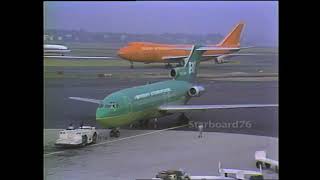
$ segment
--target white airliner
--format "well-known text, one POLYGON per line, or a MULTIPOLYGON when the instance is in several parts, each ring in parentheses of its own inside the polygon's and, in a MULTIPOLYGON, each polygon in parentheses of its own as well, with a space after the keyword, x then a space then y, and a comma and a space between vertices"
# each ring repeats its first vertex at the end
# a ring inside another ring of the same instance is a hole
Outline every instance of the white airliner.
POLYGON ((66 53, 72 52, 71 51, 68 47, 63 45, 49 44, 45 44, 44 47, 44 57, 47 58, 64 59, 109 59, 113 57, 97 56, 65 56, 65 52, 66 53))
POLYGON ((49 44, 45 44, 44 47, 44 53, 59 53, 63 54, 64 53, 71 52, 70 48, 69 50, 68 47, 61 45, 55 45, 49 44))

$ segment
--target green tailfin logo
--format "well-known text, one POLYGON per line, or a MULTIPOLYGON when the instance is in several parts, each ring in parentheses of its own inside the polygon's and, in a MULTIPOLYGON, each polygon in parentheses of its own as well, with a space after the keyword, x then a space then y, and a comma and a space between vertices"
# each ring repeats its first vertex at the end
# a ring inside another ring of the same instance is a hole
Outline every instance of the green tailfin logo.
POLYGON ((193 74, 195 71, 195 62, 189 62, 189 74, 193 74))

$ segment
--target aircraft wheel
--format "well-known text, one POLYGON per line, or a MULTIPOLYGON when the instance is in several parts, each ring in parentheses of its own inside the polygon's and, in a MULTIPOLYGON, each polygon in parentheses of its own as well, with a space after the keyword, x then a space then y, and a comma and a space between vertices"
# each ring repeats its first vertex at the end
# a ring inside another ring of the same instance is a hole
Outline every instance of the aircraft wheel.
POLYGON ((148 128, 149 122, 149 120, 144 120, 143 124, 144 128, 148 128))
POLYGON ((172 65, 169 63, 165 65, 165 68, 170 69, 168 68, 172 68, 172 65))
POLYGON ((178 117, 179 123, 184 124, 188 124, 190 119, 183 113, 178 117))
POLYGON ((185 61, 181 61, 178 63, 178 67, 183 67, 185 63, 183 62, 185 61))
POLYGON ((109 137, 114 137, 114 130, 112 129, 109 134, 109 137))
POLYGON ((266 163, 265 164, 266 169, 268 169, 272 166, 270 164, 266 163))
POLYGON ((263 163, 259 161, 256 162, 256 166, 259 170, 260 169, 260 165, 262 169, 264 168, 263 163))
POLYGON ((118 138, 119 136, 120 138, 120 131, 118 130, 116 130, 114 134, 114 137, 118 138))

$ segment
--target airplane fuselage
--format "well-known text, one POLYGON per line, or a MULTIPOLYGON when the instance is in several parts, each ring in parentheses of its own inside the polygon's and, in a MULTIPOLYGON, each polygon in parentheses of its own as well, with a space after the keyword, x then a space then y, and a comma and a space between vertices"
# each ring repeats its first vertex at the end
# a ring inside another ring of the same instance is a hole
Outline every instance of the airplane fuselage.
MULTIPOLYGON (((156 63, 154 62, 173 63, 171 62, 180 63, 189 55, 190 51, 185 49, 190 49, 193 46, 189 44, 166 44, 146 42, 132 42, 129 43, 118 51, 118 56, 129 61, 133 62, 156 63), (183 48, 183 50, 179 48, 183 48)), ((219 62, 218 57, 236 52, 240 50, 240 37, 242 30, 244 26, 244 23, 238 23, 225 37, 222 41, 215 45, 208 45, 205 47, 211 47, 212 49, 205 52, 202 56, 200 60, 208 60, 213 59, 219 62)))
MULTIPOLYGON (((122 58, 130 61, 139 62, 150 63, 154 63, 159 62, 166 63, 169 61, 166 61, 166 57, 188 56, 190 52, 189 50, 178 50, 173 48, 180 47, 178 48, 183 47, 191 48, 192 46, 193 45, 177 44, 178 45, 161 44, 146 42, 133 42, 122 48, 118 51, 118 55, 122 58)), ((204 53, 203 55, 203 59, 205 59, 207 55, 208 56, 217 55, 223 55, 233 53, 239 51, 240 49, 238 50, 210 50, 204 53)), ((212 57, 208 59, 213 59, 212 57)), ((211 46, 214 47, 216 46, 211 46)))
POLYGON ((124 89, 111 94, 103 99, 103 103, 97 108, 96 113, 96 119, 103 127, 108 128, 113 128, 129 124, 139 120, 149 119, 164 116, 169 114, 162 112, 159 111, 158 107, 162 105, 169 104, 177 104, 175 105, 185 104, 190 98, 187 93, 192 86, 190 82, 175 80, 169 80, 150 84, 124 89))
POLYGON ((68 47, 61 45, 45 44, 44 47, 44 53, 47 54, 62 54, 66 53, 71 52, 70 48, 69 50, 68 47))

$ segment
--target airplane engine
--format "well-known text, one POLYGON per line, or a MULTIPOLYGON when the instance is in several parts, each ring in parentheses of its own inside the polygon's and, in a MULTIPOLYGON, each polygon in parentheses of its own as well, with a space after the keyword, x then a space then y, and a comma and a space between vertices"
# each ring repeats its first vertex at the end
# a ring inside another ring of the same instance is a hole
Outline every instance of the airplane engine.
POLYGON ((224 63, 226 61, 222 58, 224 57, 218 57, 214 59, 215 61, 215 63, 220 64, 224 63))
POLYGON ((185 68, 183 67, 177 67, 179 68, 175 68, 170 71, 170 76, 173 78, 177 78, 178 77, 187 75, 187 72, 185 68))
POLYGON ((192 97, 198 96, 202 95, 205 91, 205 88, 201 86, 195 86, 191 87, 188 91, 188 95, 192 97))

